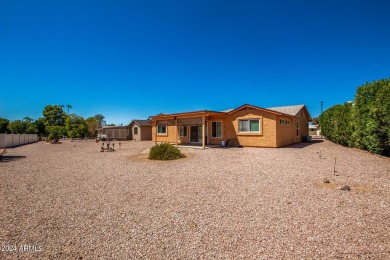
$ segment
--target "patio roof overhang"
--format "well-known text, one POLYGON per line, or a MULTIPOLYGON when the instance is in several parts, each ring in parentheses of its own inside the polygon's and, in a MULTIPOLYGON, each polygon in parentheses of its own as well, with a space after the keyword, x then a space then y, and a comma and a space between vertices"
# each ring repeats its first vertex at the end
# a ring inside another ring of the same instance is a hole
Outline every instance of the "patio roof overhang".
POLYGON ((168 120, 173 119, 188 118, 201 117, 206 116, 204 117, 211 116, 227 116, 227 113, 223 112, 211 111, 207 110, 203 110, 201 111, 187 112, 170 114, 166 114, 154 116, 150 116, 151 120, 168 120))

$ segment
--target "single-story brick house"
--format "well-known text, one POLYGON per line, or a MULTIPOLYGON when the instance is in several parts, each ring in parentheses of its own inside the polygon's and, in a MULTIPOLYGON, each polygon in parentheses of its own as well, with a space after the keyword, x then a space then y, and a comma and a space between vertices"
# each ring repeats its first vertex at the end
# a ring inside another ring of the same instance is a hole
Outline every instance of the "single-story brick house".
POLYGON ((209 144, 219 144, 230 139, 236 138, 242 146, 267 147, 280 147, 296 143, 301 141, 303 136, 309 136, 308 123, 312 119, 305 105, 289 106, 269 108, 263 108, 247 104, 236 108, 220 112, 207 110, 151 116, 152 128, 152 140, 157 143, 164 142, 179 144, 200 144, 204 147, 209 144))
POLYGON ((128 126, 103 126, 102 128, 96 129, 98 138, 104 138, 108 141, 114 140, 128 140, 129 138, 129 130, 128 126))
POLYGON ((130 134, 130 139, 138 141, 151 140, 152 140, 152 125, 149 120, 141 120, 135 119, 129 124, 130 134))

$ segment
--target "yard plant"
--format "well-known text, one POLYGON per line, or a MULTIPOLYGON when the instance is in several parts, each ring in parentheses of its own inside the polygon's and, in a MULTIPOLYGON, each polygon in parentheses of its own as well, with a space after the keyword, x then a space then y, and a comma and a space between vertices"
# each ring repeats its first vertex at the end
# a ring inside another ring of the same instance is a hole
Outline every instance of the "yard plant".
POLYGON ((162 143, 160 144, 155 146, 150 149, 149 155, 149 159, 152 160, 173 160, 182 158, 186 157, 179 149, 171 144, 167 143, 162 143))
POLYGON ((339 144, 351 147, 355 147, 369 151, 373 153, 389 156, 390 152, 390 79, 380 80, 365 84, 357 89, 354 101, 340 105, 336 105, 326 110, 320 117, 320 123, 323 134, 330 140, 339 144))

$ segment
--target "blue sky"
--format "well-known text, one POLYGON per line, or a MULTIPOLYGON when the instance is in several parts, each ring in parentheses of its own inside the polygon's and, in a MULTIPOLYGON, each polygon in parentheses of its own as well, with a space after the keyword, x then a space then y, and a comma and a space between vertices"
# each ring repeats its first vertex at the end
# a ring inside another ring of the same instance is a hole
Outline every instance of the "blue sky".
POLYGON ((16 1, 0 0, 0 116, 13 120, 28 116, 35 119, 42 116, 42 108, 48 104, 73 105, 71 112, 86 117, 99 113, 104 115, 108 123, 125 124, 136 118, 141 119, 159 113, 181 112, 195 110, 223 110, 247 103, 263 107, 306 104, 312 116, 318 116, 320 112, 320 102, 324 100, 324 109, 353 99, 357 87, 366 82, 390 77, 390 1, 332 1, 295 0, 287 1, 216 1, 210 0, 142 1, 16 1))

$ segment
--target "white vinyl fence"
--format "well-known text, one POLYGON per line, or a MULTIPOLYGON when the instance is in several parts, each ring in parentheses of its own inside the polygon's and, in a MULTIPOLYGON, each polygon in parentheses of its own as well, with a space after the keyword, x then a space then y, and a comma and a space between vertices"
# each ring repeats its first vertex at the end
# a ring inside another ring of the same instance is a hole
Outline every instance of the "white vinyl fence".
POLYGON ((38 140, 38 135, 36 134, 0 134, 0 148, 10 147, 27 144, 31 143, 39 141, 38 140))

